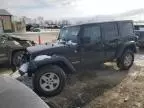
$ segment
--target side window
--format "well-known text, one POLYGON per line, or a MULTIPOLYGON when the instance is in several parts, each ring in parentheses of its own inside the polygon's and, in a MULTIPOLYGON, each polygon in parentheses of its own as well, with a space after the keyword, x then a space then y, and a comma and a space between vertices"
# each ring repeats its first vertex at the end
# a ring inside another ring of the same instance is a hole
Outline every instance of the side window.
POLYGON ((119 23, 121 36, 126 36, 134 34, 133 27, 132 23, 128 22, 129 23, 124 22, 126 23, 119 23))
POLYGON ((95 43, 100 41, 101 37, 100 27, 98 26, 88 26, 84 28, 84 38, 89 38, 90 40, 90 42, 88 43, 94 44, 95 44, 95 43))
POLYGON ((60 32, 60 39, 67 41, 71 41, 77 43, 77 40, 78 34, 80 30, 80 26, 74 26, 76 27, 71 27, 63 28, 60 32))
POLYGON ((105 40, 110 40, 118 36, 118 31, 117 24, 115 23, 105 23, 107 24, 103 24, 103 33, 105 40))

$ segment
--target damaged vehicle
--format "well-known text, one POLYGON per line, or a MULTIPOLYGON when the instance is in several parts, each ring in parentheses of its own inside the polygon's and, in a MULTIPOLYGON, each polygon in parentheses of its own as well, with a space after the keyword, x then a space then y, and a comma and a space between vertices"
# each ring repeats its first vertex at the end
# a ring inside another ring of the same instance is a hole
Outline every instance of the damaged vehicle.
POLYGON ((83 67, 87 67, 89 63, 90 64, 96 65, 98 63, 102 63, 110 61, 116 61, 118 67, 123 70, 128 70, 133 64, 134 59, 134 55, 137 51, 135 39, 136 39, 135 34, 133 28, 133 22, 131 21, 115 21, 111 22, 104 22, 84 24, 65 27, 61 29, 59 36, 56 42, 51 44, 45 45, 40 45, 32 47, 27 47, 27 51, 24 55, 23 60, 23 65, 21 65, 19 69, 19 73, 22 75, 27 75, 32 78, 34 91, 40 95, 49 96, 53 96, 59 94, 63 89, 65 85, 67 75, 72 74, 76 72, 77 68, 83 67))
POLYGON ((32 41, 26 39, 22 37, 8 34, 0 34, 0 64, 4 64, 7 63, 11 65, 12 66, 17 66, 15 67, 19 66, 21 61, 22 55, 27 47, 29 47, 34 45, 36 44, 32 41))

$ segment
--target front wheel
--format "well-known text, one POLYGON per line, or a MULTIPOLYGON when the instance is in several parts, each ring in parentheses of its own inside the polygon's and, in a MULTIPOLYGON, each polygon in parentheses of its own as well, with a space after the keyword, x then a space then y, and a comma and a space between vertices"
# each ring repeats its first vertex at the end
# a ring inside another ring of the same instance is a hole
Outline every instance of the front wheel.
POLYGON ((126 50, 121 57, 117 59, 117 66, 122 70, 127 70, 133 65, 134 59, 134 55, 133 51, 129 50, 126 50))
POLYGON ((46 66, 41 68, 40 67, 39 71, 37 71, 34 75, 33 79, 33 83, 34 91, 40 95, 47 96, 54 96, 60 93, 63 89, 65 85, 65 81, 66 77, 64 72, 63 69, 59 68, 61 67, 55 66, 46 66))

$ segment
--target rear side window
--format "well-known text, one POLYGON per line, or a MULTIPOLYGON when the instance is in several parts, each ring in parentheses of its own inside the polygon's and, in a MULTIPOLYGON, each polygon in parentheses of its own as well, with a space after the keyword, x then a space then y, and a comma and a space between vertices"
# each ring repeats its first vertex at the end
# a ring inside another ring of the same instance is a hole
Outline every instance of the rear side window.
POLYGON ((97 26, 90 26, 84 27, 84 36, 83 34, 84 38, 90 38, 90 42, 88 42, 92 44, 100 41, 101 37, 100 27, 96 25, 97 26))
POLYGON ((103 33, 105 40, 110 40, 118 36, 118 32, 117 25, 116 23, 105 23, 107 24, 102 24, 103 32, 103 33))
POLYGON ((124 23, 119 23, 120 28, 120 32, 121 36, 127 36, 135 34, 134 33, 133 28, 133 24, 129 22, 122 22, 124 23))

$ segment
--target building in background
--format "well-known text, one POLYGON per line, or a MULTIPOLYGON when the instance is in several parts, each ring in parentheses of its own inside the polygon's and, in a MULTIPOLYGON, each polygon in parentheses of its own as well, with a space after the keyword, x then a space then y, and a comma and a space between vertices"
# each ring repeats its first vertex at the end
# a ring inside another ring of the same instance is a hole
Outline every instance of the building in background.
POLYGON ((12 16, 7 10, 1 9, 0 10, 0 33, 5 33, 12 32, 13 31, 12 26, 12 19, 11 21, 12 16))
POLYGON ((20 32, 22 33, 26 32, 26 26, 24 18, 22 17, 13 16, 12 19, 12 24, 14 33, 15 32, 20 32))

